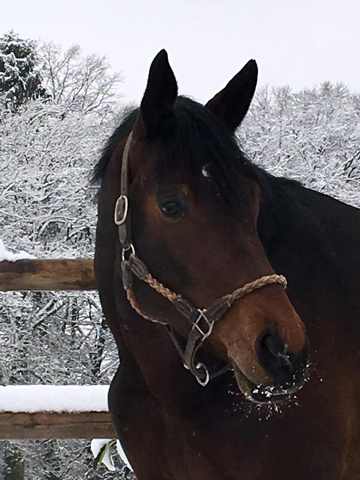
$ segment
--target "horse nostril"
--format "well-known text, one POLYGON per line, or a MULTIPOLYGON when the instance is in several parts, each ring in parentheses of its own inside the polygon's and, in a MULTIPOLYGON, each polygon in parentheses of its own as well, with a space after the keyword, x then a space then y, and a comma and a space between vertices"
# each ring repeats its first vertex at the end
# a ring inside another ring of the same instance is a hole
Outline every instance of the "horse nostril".
POLYGON ((267 332, 258 338, 256 346, 257 354, 260 362, 264 367, 274 378, 290 372, 292 368, 291 356, 288 352, 288 348, 277 333, 267 332))
POLYGON ((291 366, 288 353, 287 355, 288 346, 283 342, 277 334, 268 333, 263 336, 261 340, 261 347, 264 353, 268 358, 273 357, 273 359, 282 362, 287 365, 291 366))
POLYGON ((266 371, 272 376, 274 385, 287 389, 293 385, 303 383, 305 379, 307 369, 309 345, 307 341, 302 351, 298 354, 290 353, 287 346, 283 341, 277 332, 268 331, 258 337, 256 344, 256 351, 259 363, 263 366, 266 371))

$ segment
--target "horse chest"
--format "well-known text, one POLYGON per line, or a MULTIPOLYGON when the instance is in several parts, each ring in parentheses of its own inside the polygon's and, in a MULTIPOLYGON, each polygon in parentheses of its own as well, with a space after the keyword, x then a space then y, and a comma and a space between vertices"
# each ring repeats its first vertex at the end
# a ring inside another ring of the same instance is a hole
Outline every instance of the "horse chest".
MULTIPOLYGON (((117 404, 118 408, 113 413, 116 427, 122 443, 137 474, 138 480, 287 480, 323 480, 353 480, 359 466, 354 462, 350 438, 346 432, 350 427, 344 425, 343 435, 339 441, 339 435, 330 438, 332 430, 339 432, 339 427, 330 415, 326 420, 313 420, 313 416, 319 418, 320 405, 314 405, 314 415, 306 415, 299 405, 284 407, 282 413, 261 413, 249 410, 237 415, 235 410, 219 416, 216 410, 212 416, 210 410, 203 415, 199 423, 187 415, 172 414, 166 411, 150 394, 134 396, 134 391, 124 391, 117 398, 128 398, 131 393, 131 401, 126 404, 117 404)), ((314 400, 303 397, 303 409, 307 410, 307 403, 314 400)))

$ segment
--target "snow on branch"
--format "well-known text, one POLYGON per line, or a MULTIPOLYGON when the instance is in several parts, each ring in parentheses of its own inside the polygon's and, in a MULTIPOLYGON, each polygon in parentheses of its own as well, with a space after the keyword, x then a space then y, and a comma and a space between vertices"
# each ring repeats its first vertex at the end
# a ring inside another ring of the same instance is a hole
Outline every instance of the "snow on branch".
POLYGON ((22 259, 35 259, 35 257, 23 251, 21 251, 18 253, 13 253, 7 250, 2 240, 0 240, 0 261, 4 261, 15 262, 22 259))

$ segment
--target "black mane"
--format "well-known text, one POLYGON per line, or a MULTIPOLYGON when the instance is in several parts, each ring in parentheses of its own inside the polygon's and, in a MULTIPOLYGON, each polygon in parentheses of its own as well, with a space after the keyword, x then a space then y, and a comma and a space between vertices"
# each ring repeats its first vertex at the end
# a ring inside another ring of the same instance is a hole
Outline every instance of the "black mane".
MULTIPOLYGON (((161 142, 163 155, 159 159, 157 167, 159 175, 178 168, 196 185, 205 168, 207 172, 216 183, 229 201, 234 202, 239 193, 239 186, 244 175, 256 181, 262 188, 267 190, 269 186, 269 180, 272 176, 259 167, 250 162, 241 150, 235 136, 229 131, 228 127, 211 112, 200 104, 186 97, 178 96, 171 116, 164 120, 162 128, 156 140, 161 142)), ((129 135, 140 113, 141 109, 137 108, 127 115, 108 141, 101 157, 94 170, 93 181, 100 181, 104 173, 117 144, 129 135)), ((281 179, 286 182, 289 180, 281 179)))
POLYGON ((207 173, 225 195, 229 201, 234 201, 239 192, 241 180, 244 176, 249 177, 260 183, 264 172, 247 160, 240 148, 236 138, 225 124, 207 108, 189 98, 180 96, 178 97, 171 116, 168 120, 166 127, 161 131, 159 139, 162 143, 163 156, 159 160, 158 169, 160 173, 166 170, 172 171, 179 167, 188 176, 188 180, 196 186, 200 184, 199 180, 205 168, 207 173))
POLYGON ((112 155, 118 143, 125 139, 131 132, 136 120, 138 117, 140 110, 138 107, 129 113, 127 112, 124 117, 119 127, 117 127, 107 142, 103 150, 102 155, 99 161, 95 167, 93 173, 92 178, 92 182, 95 183, 101 181, 109 162, 112 155))

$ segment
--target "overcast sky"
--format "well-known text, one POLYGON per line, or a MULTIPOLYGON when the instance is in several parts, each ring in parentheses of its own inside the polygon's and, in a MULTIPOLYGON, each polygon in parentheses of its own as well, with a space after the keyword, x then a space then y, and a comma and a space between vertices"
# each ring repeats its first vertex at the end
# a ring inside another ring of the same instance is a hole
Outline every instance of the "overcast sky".
POLYGON ((259 82, 278 86, 288 84, 295 90, 316 85, 325 80, 345 82, 353 91, 360 92, 360 0, 217 0, 14 0, 0 0, 0 36, 12 29, 22 37, 56 42, 65 48, 78 43, 85 53, 106 54, 114 69, 122 72, 125 80, 121 88, 126 101, 139 102, 144 91, 149 66, 153 58, 160 49, 166 49, 179 84, 180 92, 205 102, 224 86, 250 58, 255 58, 259 66, 259 82))

